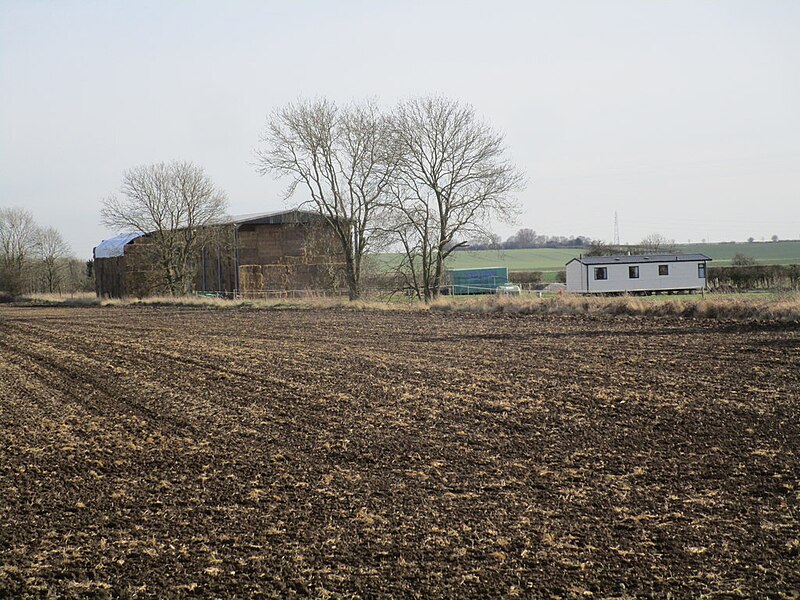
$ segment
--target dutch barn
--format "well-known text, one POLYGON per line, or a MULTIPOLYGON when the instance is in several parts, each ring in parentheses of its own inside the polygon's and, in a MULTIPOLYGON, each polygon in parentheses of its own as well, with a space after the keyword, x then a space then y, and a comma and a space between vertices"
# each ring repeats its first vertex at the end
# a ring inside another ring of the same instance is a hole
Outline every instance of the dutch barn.
POLYGON ((566 283, 568 292, 588 294, 598 294, 682 292, 691 292, 703 290, 706 286, 707 274, 707 262, 712 259, 702 254, 658 254, 656 255, 627 255, 582 257, 573 259, 566 264, 566 283))
MULTIPOLYGON (((295 209, 286 211, 245 215, 229 218, 203 228, 208 240, 192 262, 194 274, 193 291, 230 296, 255 297, 284 292, 338 291, 343 287, 341 251, 331 226, 317 213, 295 209)), ((151 234, 122 234, 98 244, 94 251, 97 295, 101 297, 142 297, 159 293, 159 273, 152 250, 151 234)))

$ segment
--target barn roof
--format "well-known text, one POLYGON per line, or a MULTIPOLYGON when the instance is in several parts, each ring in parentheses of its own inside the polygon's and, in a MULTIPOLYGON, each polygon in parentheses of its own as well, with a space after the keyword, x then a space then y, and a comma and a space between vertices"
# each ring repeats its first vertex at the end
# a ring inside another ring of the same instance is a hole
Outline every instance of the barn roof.
POLYGON ((247 214, 231 216, 227 216, 217 222, 218 224, 223 225, 262 224, 282 224, 289 223, 308 222, 320 218, 319 213, 295 208, 293 209, 279 211, 247 214))
POLYGON ((110 258, 124 256, 124 247, 133 240, 141 236, 141 233, 123 233, 103 241, 95 247, 94 252, 95 258, 110 258))
POLYGON ((698 254, 661 254, 639 255, 625 255, 597 256, 574 258, 566 264, 577 261, 585 265, 631 264, 654 263, 682 262, 687 261, 709 261, 713 259, 705 255, 697 253, 698 254))
MULTIPOLYGON (((217 225, 233 225, 237 226, 244 225, 302 223, 311 222, 322 218, 320 214, 312 211, 297 209, 247 214, 232 216, 225 216, 212 224, 217 225)), ((124 255, 124 246, 144 234, 138 233, 124 233, 103 241, 95 248, 95 258, 112 258, 124 255)))

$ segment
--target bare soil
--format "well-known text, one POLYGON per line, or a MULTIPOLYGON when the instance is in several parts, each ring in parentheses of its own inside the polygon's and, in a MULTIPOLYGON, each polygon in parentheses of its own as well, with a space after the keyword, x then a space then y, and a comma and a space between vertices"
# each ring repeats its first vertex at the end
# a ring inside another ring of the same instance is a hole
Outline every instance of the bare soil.
POLYGON ((25 308, 0 306, 0 597, 119 597, 162 596, 232 597, 667 597, 796 597, 800 592, 800 334, 796 326, 632 317, 524 316, 329 310, 265 311, 168 308, 25 308))

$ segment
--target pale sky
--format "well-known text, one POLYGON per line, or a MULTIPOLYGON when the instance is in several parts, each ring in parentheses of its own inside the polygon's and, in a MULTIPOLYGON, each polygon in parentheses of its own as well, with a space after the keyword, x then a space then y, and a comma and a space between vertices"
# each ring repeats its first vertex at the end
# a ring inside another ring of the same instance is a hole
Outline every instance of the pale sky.
POLYGON ((101 199, 118 191, 123 171, 133 166, 177 159, 198 163, 229 196, 231 214, 282 210, 284 184, 256 174, 252 156, 269 112, 291 100, 321 96, 342 102, 370 97, 387 106, 412 95, 441 94, 472 104, 480 116, 505 133, 509 157, 527 173, 528 186, 518 197, 524 211, 516 225, 495 227, 504 238, 523 226, 548 235, 583 235, 611 241, 616 210, 622 242, 634 243, 654 232, 684 242, 800 237, 800 4, 797 0, 501 1, 484 2, 388 1, 289 2, 0 0, 0 206, 26 206, 41 225, 58 227, 76 255, 89 259, 93 246, 117 233, 100 224, 101 199))

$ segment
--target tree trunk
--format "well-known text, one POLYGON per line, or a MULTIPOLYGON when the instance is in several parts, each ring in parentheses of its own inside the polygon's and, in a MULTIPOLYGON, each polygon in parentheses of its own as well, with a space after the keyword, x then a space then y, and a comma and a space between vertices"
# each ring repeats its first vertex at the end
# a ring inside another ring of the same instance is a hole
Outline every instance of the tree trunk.
POLYGON ((349 255, 345 257, 345 277, 348 288, 348 296, 350 301, 358 300, 361 296, 360 284, 354 258, 349 255))

